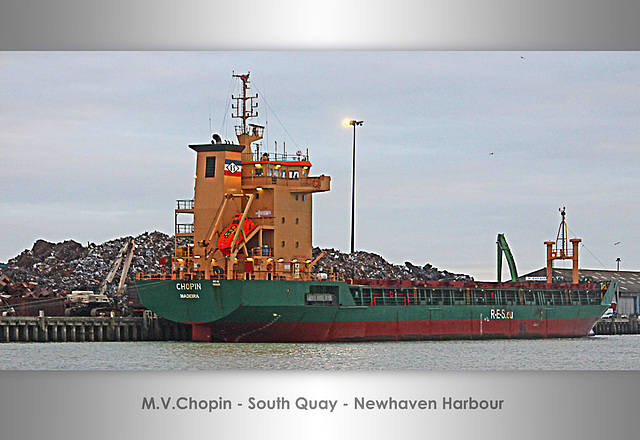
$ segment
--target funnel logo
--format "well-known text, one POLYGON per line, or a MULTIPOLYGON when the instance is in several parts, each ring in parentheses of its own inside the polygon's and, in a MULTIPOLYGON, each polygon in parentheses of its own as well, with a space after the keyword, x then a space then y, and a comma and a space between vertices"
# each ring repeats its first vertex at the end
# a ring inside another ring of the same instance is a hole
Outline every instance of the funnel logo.
POLYGON ((226 176, 241 176, 241 161, 237 160, 235 160, 225 159, 225 163, 224 174, 226 176))

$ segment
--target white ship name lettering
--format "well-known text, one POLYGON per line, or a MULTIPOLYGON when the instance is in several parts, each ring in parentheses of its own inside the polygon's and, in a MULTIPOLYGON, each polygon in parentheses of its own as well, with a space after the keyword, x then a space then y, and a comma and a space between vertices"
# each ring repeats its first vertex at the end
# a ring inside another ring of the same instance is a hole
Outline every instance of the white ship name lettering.
POLYGON ((179 290, 202 290, 202 286, 201 283, 193 283, 195 282, 186 283, 182 282, 184 283, 177 283, 176 285, 176 289, 179 290))
POLYGON ((502 309, 491 309, 490 312, 490 319, 513 319, 513 311, 509 311, 502 309))

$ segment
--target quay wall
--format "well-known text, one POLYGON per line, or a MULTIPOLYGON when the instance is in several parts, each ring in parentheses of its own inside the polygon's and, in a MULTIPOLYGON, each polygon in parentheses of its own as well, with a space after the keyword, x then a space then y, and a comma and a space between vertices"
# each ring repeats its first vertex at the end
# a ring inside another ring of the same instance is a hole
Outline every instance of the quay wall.
POLYGON ((5 342, 85 342, 124 341, 191 341, 191 326, 172 322, 147 314, 142 317, 51 317, 47 316, 29 317, 16 316, 8 317, 0 317, 0 343, 5 342))
POLYGON ((640 327, 637 316, 632 316, 628 318, 608 318, 600 319, 593 328, 595 335, 605 335, 628 334, 636 334, 640 333, 640 327))
MULTIPOLYGON (((192 330, 190 325, 172 322, 146 313, 143 317, 52 317, 48 316, 26 317, 20 316, 0 317, 0 343, 7 342, 77 342, 130 341, 192 341, 192 330)), ((640 324, 636 317, 626 318, 600 319, 593 328, 595 335, 640 334, 640 324)))

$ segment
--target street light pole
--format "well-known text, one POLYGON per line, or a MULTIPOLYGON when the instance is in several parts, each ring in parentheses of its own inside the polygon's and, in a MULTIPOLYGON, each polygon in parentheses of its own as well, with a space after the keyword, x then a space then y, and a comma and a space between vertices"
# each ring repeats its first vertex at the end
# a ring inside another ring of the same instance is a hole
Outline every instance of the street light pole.
MULTIPOLYGON (((618 284, 616 286, 615 298, 614 299, 617 307, 617 303, 619 299, 619 294, 620 282, 618 282, 618 284)), ((620 276, 619 275, 621 258, 617 257, 619 258, 616 258, 617 268, 618 276, 618 280, 620 280, 620 276)), ((617 308, 614 308, 614 312, 617 312, 617 308)))
POLYGON ((361 126, 364 121, 350 120, 347 125, 353 126, 353 156, 352 179, 352 201, 351 224, 351 244, 350 251, 353 255, 354 251, 354 240, 355 218, 355 181, 356 159, 356 126, 361 126))

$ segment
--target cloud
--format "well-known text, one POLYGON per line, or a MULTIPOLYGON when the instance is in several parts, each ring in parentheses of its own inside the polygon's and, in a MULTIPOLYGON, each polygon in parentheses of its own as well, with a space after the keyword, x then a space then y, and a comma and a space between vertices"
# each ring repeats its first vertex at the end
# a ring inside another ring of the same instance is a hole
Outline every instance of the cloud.
POLYGON ((443 269, 491 274, 495 268, 495 234, 505 231, 521 268, 541 267, 540 243, 556 234, 559 207, 567 206, 571 221, 584 240, 611 260, 605 245, 625 238, 625 264, 639 266, 640 245, 630 220, 637 217, 639 109, 635 102, 640 56, 635 52, 527 52, 524 59, 516 52, 318 52, 0 52, 1 103, 0 108, 0 161, 6 166, 0 174, 3 213, 0 261, 10 258, 42 236, 96 241, 156 229, 171 233, 175 200, 192 197, 194 154, 186 145, 208 141, 212 130, 232 139, 234 121, 227 106, 233 87, 231 72, 251 71, 252 92, 259 92, 259 119, 269 127, 262 147, 272 150, 274 142, 290 151, 310 149, 314 173, 332 175, 332 192, 314 197, 314 241, 324 246, 346 249, 349 238, 352 132, 341 125, 346 116, 366 121, 357 131, 357 246, 397 261, 430 261, 443 269))

